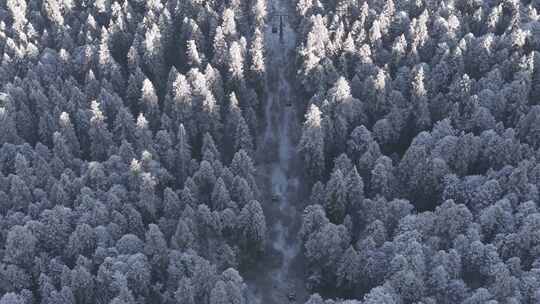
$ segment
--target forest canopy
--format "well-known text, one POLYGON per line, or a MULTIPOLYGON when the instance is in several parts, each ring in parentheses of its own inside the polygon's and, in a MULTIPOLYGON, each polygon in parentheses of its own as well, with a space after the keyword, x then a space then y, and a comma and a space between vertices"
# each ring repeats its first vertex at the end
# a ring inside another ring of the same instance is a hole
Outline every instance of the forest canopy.
POLYGON ((267 106, 272 92, 268 85, 277 68, 269 62, 271 17, 277 4, 289 9, 287 29, 296 33, 289 67, 292 107, 301 121, 292 158, 301 173, 299 183, 306 193, 287 202, 298 212, 294 242, 301 245, 296 260, 302 266, 301 282, 309 297, 293 299, 310 304, 495 304, 540 303, 540 2, 520 0, 396 0, 229 0, 0 0, 0 304, 136 304, 140 303, 189 304, 252 304, 253 269, 268 260, 277 216, 267 211, 273 200, 260 173, 265 164, 260 154, 271 154, 262 143, 269 124, 267 106))

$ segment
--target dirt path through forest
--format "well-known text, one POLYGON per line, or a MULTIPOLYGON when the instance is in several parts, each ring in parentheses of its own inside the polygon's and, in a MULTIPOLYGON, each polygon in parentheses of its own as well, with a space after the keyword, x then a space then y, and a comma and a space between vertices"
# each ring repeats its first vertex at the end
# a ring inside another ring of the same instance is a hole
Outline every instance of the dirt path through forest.
POLYGON ((265 47, 267 72, 265 110, 265 129, 258 137, 257 180, 263 197, 262 202, 269 232, 266 253, 252 270, 246 276, 251 295, 249 304, 255 303, 270 304, 303 303, 306 297, 303 279, 303 267, 298 256, 301 250, 298 236, 301 214, 300 198, 301 188, 297 163, 296 145, 300 123, 297 119, 294 94, 291 89, 294 75, 294 50, 296 43, 295 33, 285 14, 294 14, 286 0, 268 0, 267 7, 268 15, 265 33, 265 47), (283 32, 280 36, 280 18, 281 14, 283 32))

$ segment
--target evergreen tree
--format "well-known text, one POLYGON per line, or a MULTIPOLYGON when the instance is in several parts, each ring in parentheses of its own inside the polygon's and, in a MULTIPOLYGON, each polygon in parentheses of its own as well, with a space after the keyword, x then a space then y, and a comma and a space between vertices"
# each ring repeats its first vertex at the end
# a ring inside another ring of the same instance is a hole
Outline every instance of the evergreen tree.
POLYGON ((60 116, 59 123, 60 129, 63 136, 72 154, 76 157, 80 157, 81 153, 80 148, 80 144, 75 131, 74 127, 71 122, 69 114, 63 111, 60 116))
POLYGON ((68 245, 66 249, 67 254, 72 257, 76 259, 79 255, 90 257, 94 252, 96 248, 97 244, 97 237, 95 232, 93 228, 86 224, 78 225, 70 236, 68 241, 68 245))
POLYGON ((187 58, 189 66, 193 68, 200 68, 202 65, 202 59, 199 54, 199 51, 197 50, 197 46, 194 40, 191 40, 187 41, 187 48, 186 46, 187 52, 187 58))
POLYGON ((345 252, 342 257, 338 267, 337 274, 337 278, 338 282, 337 285, 343 288, 348 289, 354 288, 356 284, 358 279, 357 277, 359 272, 358 257, 356 252, 353 247, 349 247, 345 252))
POLYGON ((249 255, 257 255, 264 251, 266 239, 266 222, 264 214, 259 202, 253 200, 244 206, 240 214, 238 222, 241 243, 249 255))
POLYGON ((231 82, 231 86, 234 88, 240 88, 244 80, 244 56, 242 48, 238 42, 233 41, 230 46, 228 52, 227 64, 228 68, 228 75, 231 82))
POLYGON ((428 103, 427 98, 428 98, 426 89, 424 83, 424 68, 420 66, 412 78, 411 91, 411 96, 414 107, 414 116, 417 131, 426 130, 431 124, 431 120, 430 116, 428 103))
POLYGON ((215 210, 222 210, 228 205, 230 201, 230 197, 229 192, 222 178, 221 177, 217 179, 216 183, 212 192, 211 199, 212 204, 211 204, 215 210))
POLYGON ((246 180, 254 196, 257 197, 259 191, 255 179, 255 167, 251 158, 246 151, 242 150, 238 150, 235 154, 231 163, 230 168, 232 173, 241 177, 246 180))
POLYGON ((237 29, 234 10, 227 8, 223 13, 223 19, 221 26, 223 33, 227 39, 232 40, 233 40, 238 37, 237 36, 237 29))
POLYGON ((303 127, 302 136, 299 145, 299 151, 303 158, 304 163, 309 176, 312 180, 316 180, 323 174, 325 166, 324 151, 324 138, 321 123, 321 112, 316 105, 311 105, 309 110, 306 115, 306 120, 303 127))
POLYGON ((240 119, 238 122, 237 127, 234 134, 235 141, 234 148, 236 151, 243 150, 252 155, 254 150, 253 140, 249 129, 243 117, 240 117, 240 119))
POLYGON ((242 207, 252 200, 254 199, 254 194, 248 182, 243 177, 236 176, 233 181, 232 188, 230 193, 231 199, 235 202, 241 207, 242 207))
POLYGON ((347 186, 346 181, 341 171, 338 169, 333 172, 326 186, 326 191, 325 209, 331 221, 335 223, 341 223, 345 215, 347 204, 347 186))
POLYGON ((151 258, 150 263, 155 274, 154 278, 162 278, 165 274, 166 268, 168 264, 168 247, 163 234, 160 230, 158 226, 154 224, 150 224, 149 229, 146 233, 145 238, 145 254, 151 258))
POLYGON ((221 280, 217 282, 215 286, 212 290, 210 296, 210 304, 226 304, 231 303, 228 299, 225 284, 225 283, 221 280))
POLYGON ((177 180, 180 187, 184 182, 188 175, 191 162, 191 147, 189 143, 185 128, 183 124, 181 124, 178 131, 177 138, 177 142, 176 149, 177 153, 176 160, 176 164, 177 180))
POLYGON ((164 60, 164 56, 165 46, 163 45, 162 34, 161 30, 156 23, 152 23, 144 34, 144 39, 141 45, 143 52, 145 62, 146 66, 152 73, 155 78, 159 77, 163 77, 166 72, 164 68, 165 63, 164 60))
POLYGON ((143 82, 141 90, 140 108, 144 114, 144 115, 149 121, 151 130, 157 130, 159 123, 159 109, 158 98, 154 86, 150 80, 146 79, 143 82))
POLYGON ((17 175, 11 175, 11 180, 9 189, 9 193, 11 197, 11 208, 14 210, 23 211, 27 210, 28 206, 32 200, 32 194, 30 190, 24 181, 17 175))
POLYGON ((25 0, 9 0, 5 3, 13 20, 12 28, 19 31, 23 30, 23 29, 27 22, 26 16, 27 14, 27 4, 25 0))
POLYGON ((171 238, 171 248, 177 249, 181 250, 194 249, 196 244, 195 235, 192 229, 184 219, 180 219, 178 222, 175 233, 171 238))
POLYGON ((345 179, 347 192, 346 196, 348 213, 354 212, 359 209, 359 205, 363 200, 365 195, 364 192, 364 183, 357 170, 354 166, 345 179))
POLYGON ((93 101, 91 110, 92 112, 92 116, 90 120, 90 128, 88 132, 90 136, 91 144, 90 151, 92 159, 102 161, 106 159, 108 155, 108 151, 112 145, 112 136, 107 127, 107 123, 105 122, 105 118, 99 107, 100 107, 97 101, 93 101))
POLYGON ((175 298, 178 303, 187 304, 195 304, 195 297, 194 290, 192 286, 191 281, 189 278, 182 278, 178 284, 178 288, 176 292, 175 293, 175 298))
POLYGON ((212 64, 222 71, 225 67, 226 59, 227 52, 224 51, 228 49, 227 41, 225 40, 225 36, 224 31, 222 26, 218 26, 215 33, 213 43, 213 55, 212 64))
POLYGON ((0 303, 3 304, 22 304, 26 303, 23 297, 15 293, 11 292, 3 295, 1 299, 0 297, 0 303))
POLYGON ((24 267, 26 266, 30 266, 34 258, 36 251, 37 240, 34 236, 26 227, 17 225, 11 228, 7 234, 5 246, 4 261, 10 263, 24 267))
MULTIPOLYGON (((263 35, 259 29, 256 29, 255 32, 254 37, 251 43, 250 51, 251 61, 250 70, 255 79, 260 82, 259 86, 262 86, 265 74, 266 66, 265 68, 265 63, 264 44, 263 35)), ((257 1, 257 5, 263 5, 258 3, 264 3, 264 1, 257 1)))

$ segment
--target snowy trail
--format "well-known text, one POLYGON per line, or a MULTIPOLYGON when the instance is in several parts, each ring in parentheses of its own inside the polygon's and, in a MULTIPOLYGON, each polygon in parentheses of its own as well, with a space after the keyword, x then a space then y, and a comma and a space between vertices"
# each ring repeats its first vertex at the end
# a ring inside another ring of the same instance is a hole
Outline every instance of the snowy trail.
MULTIPOLYGON (((296 145, 293 133, 300 125, 296 118, 294 103, 294 95, 291 89, 290 69, 294 62, 295 34, 286 17, 283 17, 283 37, 281 41, 279 33, 272 33, 272 26, 279 28, 279 17, 268 18, 265 34, 265 43, 267 74, 265 110, 265 128, 259 142, 257 167, 259 187, 264 194, 263 205, 269 229, 268 247, 266 254, 247 278, 251 294, 249 303, 276 304, 303 303, 306 297, 301 266, 296 260, 301 248, 297 236, 300 219, 300 207, 296 205, 300 191, 298 175, 293 166, 296 158, 296 145)), ((288 6, 287 0, 267 0, 267 12, 292 15, 292 11, 288 6)))

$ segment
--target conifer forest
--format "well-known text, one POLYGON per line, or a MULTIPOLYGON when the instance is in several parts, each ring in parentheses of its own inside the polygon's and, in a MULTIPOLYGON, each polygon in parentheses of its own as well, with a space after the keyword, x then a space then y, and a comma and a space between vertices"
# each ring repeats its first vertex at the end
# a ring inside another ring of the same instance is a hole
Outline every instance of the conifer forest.
POLYGON ((540 0, 0 0, 0 304, 540 304, 540 0))

